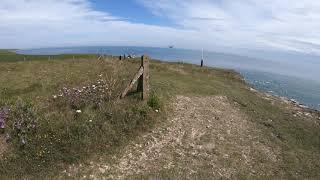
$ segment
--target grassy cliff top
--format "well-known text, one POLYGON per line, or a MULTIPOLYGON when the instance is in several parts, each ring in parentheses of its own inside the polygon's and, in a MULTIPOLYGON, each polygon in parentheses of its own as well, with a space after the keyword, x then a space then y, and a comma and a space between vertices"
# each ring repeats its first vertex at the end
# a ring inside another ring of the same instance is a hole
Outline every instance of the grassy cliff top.
MULTIPOLYGON (((99 161, 108 161, 109 171, 101 170, 100 176, 116 175, 122 168, 117 166, 117 159, 130 159, 126 153, 133 151, 129 144, 142 141, 141 137, 160 127, 166 127, 164 131, 171 132, 163 137, 181 137, 178 144, 179 148, 167 149, 163 155, 164 160, 152 162, 138 161, 142 167, 148 163, 148 171, 135 171, 141 174, 127 174, 127 177, 202 177, 212 177, 212 166, 218 167, 216 177, 245 178, 251 177, 320 178, 320 137, 319 114, 298 109, 285 102, 251 90, 238 73, 228 70, 207 67, 201 68, 193 64, 160 62, 153 60, 150 65, 151 99, 147 102, 140 101, 140 95, 133 91, 122 101, 117 98, 139 68, 140 59, 132 59, 123 61, 110 57, 98 60, 95 55, 73 55, 47 56, 29 56, 17 55, 0 51, 0 110, 11 109, 6 117, 5 128, 0 136, 2 143, 0 150, 0 176, 7 177, 62 177, 70 175, 78 179, 80 175, 89 177, 91 171, 86 171, 99 161), (72 165, 86 168, 80 172, 72 171, 72 165), (202 135, 193 134, 194 130, 204 130, 202 135), (170 119, 181 119, 175 124, 170 124, 170 119), (195 174, 186 176, 189 172, 188 166, 195 174), (168 161, 174 163, 163 168, 168 161), (182 156, 175 150, 181 148, 182 156), (170 127, 181 127, 170 131, 170 127), (201 146, 198 154, 195 148, 201 146), (174 134, 181 130, 183 134, 174 134), (210 142, 211 146, 203 145, 210 142), (164 157, 172 157, 171 160, 164 157), (194 159, 197 163, 191 163, 194 159), (189 137, 199 137, 194 139, 189 137)), ((162 137, 159 132, 157 136, 162 137)))
POLYGON ((0 49, 0 55, 3 55, 1 56, 6 55, 17 55, 13 52, 16 50, 10 49, 0 49))

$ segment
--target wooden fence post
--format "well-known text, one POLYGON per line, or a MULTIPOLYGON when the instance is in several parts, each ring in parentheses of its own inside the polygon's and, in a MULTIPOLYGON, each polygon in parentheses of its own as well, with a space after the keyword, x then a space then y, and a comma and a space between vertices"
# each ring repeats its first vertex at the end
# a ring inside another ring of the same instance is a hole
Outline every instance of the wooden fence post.
POLYGON ((141 57, 141 65, 138 72, 136 74, 133 79, 121 95, 121 98, 124 98, 129 91, 138 80, 138 82, 137 92, 142 92, 142 98, 143 100, 147 100, 149 97, 150 86, 149 83, 149 59, 151 59, 147 56, 145 55, 141 57))
POLYGON ((150 91, 149 82, 149 57, 145 55, 143 55, 141 61, 142 65, 141 65, 144 69, 144 71, 142 77, 142 98, 143 100, 147 100, 149 97, 149 89, 150 91))

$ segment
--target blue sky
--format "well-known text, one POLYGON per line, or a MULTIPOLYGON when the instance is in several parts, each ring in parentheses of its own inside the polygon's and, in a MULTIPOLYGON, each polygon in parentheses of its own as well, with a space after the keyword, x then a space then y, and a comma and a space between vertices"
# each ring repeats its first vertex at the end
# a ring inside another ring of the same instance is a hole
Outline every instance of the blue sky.
POLYGON ((126 20, 137 23, 142 23, 154 25, 167 26, 174 26, 171 21, 167 18, 163 16, 157 16, 143 6, 142 4, 135 0, 91 0, 94 9, 101 11, 108 12, 114 15, 121 17, 126 20))
POLYGON ((30 48, 74 46, 114 45, 147 46, 166 47, 171 44, 181 48, 216 50, 241 51, 255 50, 289 52, 320 55, 320 49, 320 1, 310 0, 241 0, 237 1, 231 0, 0 0, 0 48, 30 48))

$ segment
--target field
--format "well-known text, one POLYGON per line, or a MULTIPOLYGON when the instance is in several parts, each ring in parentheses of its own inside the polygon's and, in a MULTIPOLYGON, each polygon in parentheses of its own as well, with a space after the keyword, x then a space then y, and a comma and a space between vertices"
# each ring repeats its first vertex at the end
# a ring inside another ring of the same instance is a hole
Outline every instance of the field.
POLYGON ((110 57, 98 60, 96 55, 73 55, 45 56, 24 56, 1 50, 0 55, 0 111, 10 110, 6 115, 5 128, 0 135, 1 144, 0 153, 0 176, 4 178, 67 177, 80 178, 95 176, 101 177, 120 177, 139 178, 156 177, 174 179, 178 177, 194 178, 199 177, 205 178, 214 176, 225 178, 297 178, 320 179, 320 137, 319 114, 299 109, 278 99, 251 90, 239 74, 231 70, 226 70, 181 63, 171 63, 152 60, 150 65, 151 99, 146 102, 140 101, 140 94, 132 90, 126 98, 119 100, 119 96, 140 66, 139 58, 121 61, 110 57), (136 162, 135 166, 125 161, 131 169, 126 169, 129 174, 121 173, 123 169, 114 158, 128 160, 128 154, 146 154, 151 157, 156 154, 145 153, 147 146, 142 145, 150 142, 143 137, 154 137, 161 142, 166 142, 176 135, 180 137, 181 144, 159 148, 158 157, 172 157, 163 161, 155 160, 151 162, 133 159, 131 163, 136 162), (211 142, 215 142, 214 148, 195 155, 189 154, 194 146, 193 142, 211 142), (195 131, 209 132, 195 141, 187 135, 195 131), (99 169, 98 165, 113 166, 108 171, 99 169), (184 158, 175 154, 174 150, 181 150, 184 158), (216 162, 207 158, 215 154, 216 162), (175 163, 167 168, 162 168, 170 162, 175 163), (244 157, 248 158, 247 164, 242 163, 244 157), (137 167, 140 165, 148 170, 143 171, 137 167), (170 128, 162 133, 161 127, 170 128), (140 144, 142 148, 135 148, 134 144, 140 144), (198 125, 198 121, 204 122, 203 126, 198 125), (175 134, 182 129, 184 134, 175 134), (201 117, 207 114, 211 115, 206 118, 201 117), (226 133, 224 128, 231 130, 226 133), (176 121, 169 121, 173 119, 181 119, 176 121), (222 158, 227 155, 227 160, 222 158), (213 116, 217 116, 214 122, 213 116), (219 136, 223 138, 214 139, 219 136), (187 174, 194 171, 192 175, 187 174))

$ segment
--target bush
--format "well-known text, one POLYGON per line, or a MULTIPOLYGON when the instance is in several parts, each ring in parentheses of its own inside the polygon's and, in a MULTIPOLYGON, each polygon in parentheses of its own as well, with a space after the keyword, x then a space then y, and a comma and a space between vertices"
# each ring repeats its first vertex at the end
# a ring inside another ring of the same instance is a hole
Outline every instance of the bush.
POLYGON ((152 92, 154 93, 151 93, 151 95, 148 101, 148 105, 155 110, 159 110, 161 106, 160 100, 158 96, 157 97, 156 93, 152 92))
POLYGON ((9 139, 8 140, 12 141, 15 145, 22 146, 26 145, 28 141, 30 138, 29 136, 35 133, 37 125, 37 120, 38 122, 37 116, 34 109, 33 109, 31 105, 27 104, 21 100, 18 100, 18 101, 14 107, 12 107, 11 111, 9 114, 8 121, 10 124, 8 130, 8 135, 9 139))

